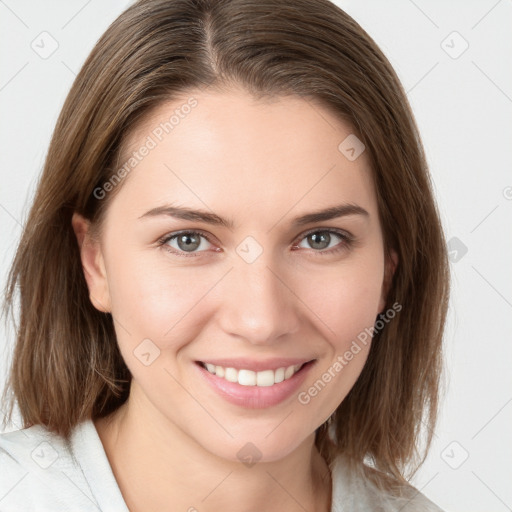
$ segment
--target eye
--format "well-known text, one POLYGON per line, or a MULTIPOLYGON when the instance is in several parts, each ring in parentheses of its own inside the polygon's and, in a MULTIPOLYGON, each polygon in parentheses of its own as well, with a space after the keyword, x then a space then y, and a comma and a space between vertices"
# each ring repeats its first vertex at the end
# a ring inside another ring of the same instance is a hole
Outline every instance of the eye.
POLYGON ((309 248, 303 245, 304 243, 308 244, 310 248, 315 250, 315 252, 322 254, 326 253, 331 254, 338 251, 349 248, 353 240, 352 236, 346 233, 336 230, 329 229, 321 230, 317 229, 304 235, 300 243, 295 245, 294 247, 305 248, 309 248))
POLYGON ((171 253, 178 254, 182 256, 193 256, 198 252, 203 252, 208 249, 211 243, 206 235, 197 231, 183 231, 178 233, 167 235, 157 243, 162 246, 171 253))
MULTIPOLYGON (((307 233, 300 238, 299 243, 294 244, 293 248, 308 249, 313 249, 313 252, 320 255, 331 254, 350 248, 353 241, 353 237, 347 233, 338 230, 328 229, 317 229, 307 233), (303 245, 305 242, 309 247, 303 245)), ((164 247, 164 249, 173 254, 180 256, 191 257, 200 255, 199 253, 205 252, 211 249, 212 243, 207 235, 199 231, 181 231, 183 232, 173 233, 166 235, 158 241, 158 245, 164 247)), ((221 249, 215 248, 215 252, 221 251, 221 249)))

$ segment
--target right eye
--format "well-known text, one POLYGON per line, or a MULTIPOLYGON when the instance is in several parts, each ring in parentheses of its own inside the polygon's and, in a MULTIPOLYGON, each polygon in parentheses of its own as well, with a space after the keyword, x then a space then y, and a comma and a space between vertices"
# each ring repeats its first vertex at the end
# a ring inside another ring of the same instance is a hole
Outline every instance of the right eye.
POLYGON ((162 246, 167 251, 180 256, 196 256, 198 252, 205 252, 211 243, 207 236, 201 232, 195 231, 183 231, 176 233, 170 233, 159 240, 159 246, 162 246))

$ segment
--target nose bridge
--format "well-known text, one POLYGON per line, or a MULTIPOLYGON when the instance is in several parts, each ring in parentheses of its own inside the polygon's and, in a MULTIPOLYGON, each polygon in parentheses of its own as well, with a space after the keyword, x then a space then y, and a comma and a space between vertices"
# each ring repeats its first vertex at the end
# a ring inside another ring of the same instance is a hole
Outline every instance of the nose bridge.
POLYGON ((226 281, 223 293, 221 320, 222 326, 226 333, 244 338, 254 344, 266 344, 271 343, 283 335, 295 332, 298 328, 298 320, 295 295, 286 286, 286 276, 277 263, 272 259, 270 254, 263 253, 255 261, 249 262, 242 257, 235 263, 235 267, 226 281))

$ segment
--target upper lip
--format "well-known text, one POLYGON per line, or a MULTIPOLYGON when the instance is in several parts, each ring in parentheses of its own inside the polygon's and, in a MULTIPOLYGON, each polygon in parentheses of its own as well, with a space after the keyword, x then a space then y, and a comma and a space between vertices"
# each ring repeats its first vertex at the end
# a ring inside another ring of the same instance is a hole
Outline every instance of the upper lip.
POLYGON ((220 359, 214 358, 212 359, 205 359, 198 362, 213 364, 216 366, 221 366, 225 368, 245 369, 254 371, 271 370, 277 370, 278 368, 298 365, 302 365, 314 359, 300 358, 276 358, 258 361, 248 358, 222 358, 220 359))

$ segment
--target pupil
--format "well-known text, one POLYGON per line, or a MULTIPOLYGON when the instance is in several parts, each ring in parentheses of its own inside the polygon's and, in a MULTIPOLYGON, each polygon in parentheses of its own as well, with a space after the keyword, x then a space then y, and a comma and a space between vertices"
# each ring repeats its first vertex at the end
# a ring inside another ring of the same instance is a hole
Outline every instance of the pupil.
POLYGON ((195 250, 200 245, 200 241, 197 236, 186 234, 184 234, 178 238, 178 244, 182 250, 189 251, 189 252, 195 250))
POLYGON ((330 240, 330 234, 323 232, 317 232, 319 233, 314 233, 309 236, 311 244, 313 248, 322 249, 328 247, 330 240))

